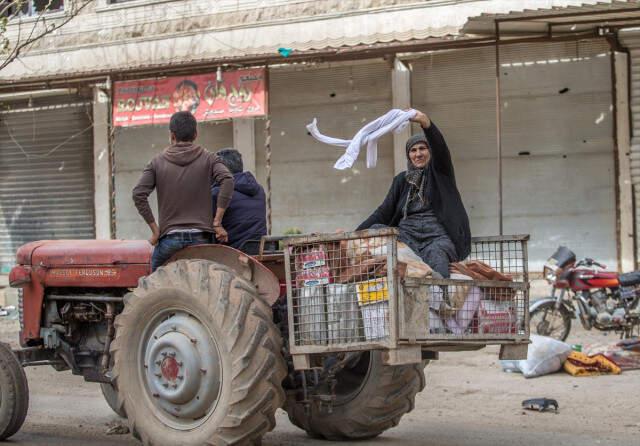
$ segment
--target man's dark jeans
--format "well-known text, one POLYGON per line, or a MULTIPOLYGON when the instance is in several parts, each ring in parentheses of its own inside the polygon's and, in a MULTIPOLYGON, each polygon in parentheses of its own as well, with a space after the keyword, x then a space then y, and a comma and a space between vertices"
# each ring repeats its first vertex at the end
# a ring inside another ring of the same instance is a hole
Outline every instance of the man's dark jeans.
POLYGON ((177 232, 161 237, 154 249, 151 262, 152 272, 162 265, 168 260, 178 251, 188 246, 212 243, 212 234, 201 232, 197 233, 177 232))

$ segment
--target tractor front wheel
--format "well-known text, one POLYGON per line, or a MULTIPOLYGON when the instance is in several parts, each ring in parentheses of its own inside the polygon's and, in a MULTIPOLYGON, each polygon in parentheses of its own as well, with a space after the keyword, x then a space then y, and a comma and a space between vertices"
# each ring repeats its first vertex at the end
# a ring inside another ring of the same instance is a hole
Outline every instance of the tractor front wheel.
POLYGON ((9 346, 4 343, 0 343, 0 440, 4 440, 15 434, 21 427, 26 417, 29 404, 29 392, 27 379, 22 366, 9 346))
POLYGON ((139 287, 125 297, 125 308, 116 320, 116 337, 112 345, 114 382, 118 389, 119 404, 126 413, 131 431, 147 446, 259 444, 263 435, 275 426, 275 412, 285 402, 281 383, 286 373, 286 365, 281 353, 281 337, 272 320, 272 309, 259 295, 255 286, 224 266, 207 260, 179 260, 160 268, 151 275, 140 280, 139 287))

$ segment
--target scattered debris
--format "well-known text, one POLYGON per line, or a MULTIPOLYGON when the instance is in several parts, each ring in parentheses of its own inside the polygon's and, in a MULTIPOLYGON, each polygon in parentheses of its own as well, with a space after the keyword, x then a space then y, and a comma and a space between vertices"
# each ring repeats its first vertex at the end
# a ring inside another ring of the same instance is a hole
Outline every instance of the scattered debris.
POLYGON ((504 360, 500 361, 505 372, 521 372, 527 378, 532 378, 541 376, 559 371, 571 351, 571 347, 566 343, 547 337, 535 335, 530 335, 531 343, 529 346, 526 360, 504 360))
POLYGON ((607 358, 615 363, 622 371, 635 370, 640 369, 640 338, 637 337, 618 341, 614 343, 604 344, 596 344, 590 345, 585 348, 585 352, 590 355, 602 354, 607 358))
POLYGON ((117 420, 107 425, 108 427, 107 432, 106 430, 106 435, 125 435, 130 433, 130 431, 128 427, 122 422, 118 420, 117 420))
POLYGON ((559 407, 558 403, 555 399, 543 398, 535 398, 531 399, 525 400, 522 403, 522 407, 527 410, 535 410, 540 412, 544 412, 550 410, 553 406, 553 411, 557 414, 559 407))
POLYGON ((12 305, 4 307, 0 306, 0 317, 4 317, 17 318, 17 314, 16 307, 12 305))
POLYGON ((601 354, 590 356, 583 353, 573 351, 564 363, 564 370, 573 376, 593 376, 603 374, 621 374, 621 369, 615 363, 603 355, 601 354))

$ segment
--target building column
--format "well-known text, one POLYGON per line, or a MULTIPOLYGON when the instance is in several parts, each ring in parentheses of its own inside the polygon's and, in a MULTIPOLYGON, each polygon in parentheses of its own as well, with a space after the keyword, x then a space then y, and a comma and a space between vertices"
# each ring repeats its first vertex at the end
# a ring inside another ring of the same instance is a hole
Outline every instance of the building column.
MULTIPOLYGON (((411 73, 409 69, 401 60, 396 58, 394 64, 391 81, 392 87, 392 104, 393 108, 404 109, 411 107, 411 73)), ((411 126, 409 125, 401 132, 393 134, 394 162, 394 175, 406 170, 407 165, 405 148, 406 142, 411 135, 411 126)))
POLYGON ((233 134, 234 148, 240 152, 242 156, 244 168, 245 171, 249 171, 255 175, 256 175, 255 123, 255 119, 249 118, 247 119, 233 119, 233 134))
POLYGON ((111 202, 110 191, 111 177, 109 145, 109 115, 110 111, 108 95, 102 89, 103 87, 95 86, 93 94, 93 141, 94 163, 94 196, 95 230, 96 239, 111 239, 111 202))
POLYGON ((628 54, 620 52, 614 52, 615 64, 615 71, 616 123, 617 159, 619 176, 618 181, 619 196, 618 205, 619 225, 618 229, 619 237, 619 269, 624 272, 635 270, 633 192, 632 188, 630 150, 631 150, 629 112, 629 99, 628 54))

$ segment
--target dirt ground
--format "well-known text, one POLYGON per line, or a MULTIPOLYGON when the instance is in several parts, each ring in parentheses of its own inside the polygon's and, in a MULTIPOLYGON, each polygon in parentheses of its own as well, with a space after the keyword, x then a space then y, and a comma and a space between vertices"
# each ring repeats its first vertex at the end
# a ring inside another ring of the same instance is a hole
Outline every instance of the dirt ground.
MULTIPOLYGON (((476 352, 441 354, 440 359, 426 367, 427 387, 417 398, 415 410, 403 418, 399 426, 388 431, 375 440, 358 442, 357 446, 372 445, 430 445, 439 446, 552 445, 640 445, 640 371, 627 372, 617 376, 575 378, 563 373, 527 380, 520 375, 503 373, 499 366, 496 347, 476 352), (522 400, 532 397, 549 397, 559 400, 559 414, 526 412, 520 409, 522 400)), ((129 435, 106 436, 109 424, 118 420, 103 400, 98 385, 87 383, 68 372, 57 373, 49 367, 27 368, 31 395, 29 414, 21 431, 12 438, 10 445, 130 445, 139 444, 129 435)), ((328 445, 333 443, 311 439, 289 422, 285 413, 279 410, 276 429, 264 438, 264 446, 315 445, 328 445)), ((613 340, 612 335, 575 330, 568 341, 574 343, 613 340)), ((0 340, 14 343, 17 336, 17 321, 0 321, 0 340)))

